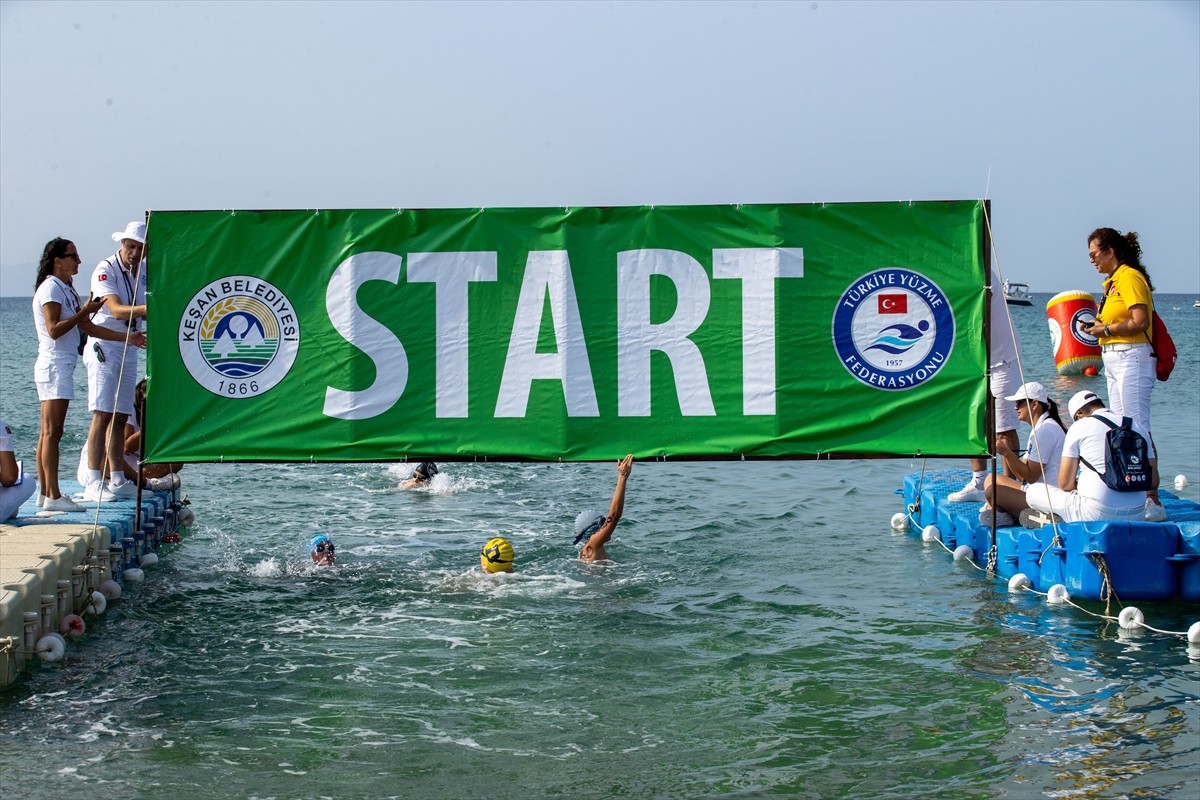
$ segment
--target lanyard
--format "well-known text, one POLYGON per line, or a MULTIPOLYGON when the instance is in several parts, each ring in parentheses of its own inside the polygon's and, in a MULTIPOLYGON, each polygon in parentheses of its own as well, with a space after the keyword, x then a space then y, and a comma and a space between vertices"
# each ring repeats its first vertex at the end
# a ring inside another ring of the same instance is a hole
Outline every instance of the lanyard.
POLYGON ((73 315, 79 311, 79 297, 72 285, 64 282, 56 276, 50 276, 63 291, 64 296, 71 302, 67 304, 72 306, 70 309, 70 314, 73 315))
MULTIPOLYGON (((114 255, 112 258, 115 267, 122 278, 128 293, 128 299, 122 298, 123 302, 132 307, 135 303, 134 287, 131 280, 130 271, 125 269, 118 255, 114 255)), ((134 330, 138 330, 138 328, 136 320, 131 319, 126 322, 126 326, 134 330)))

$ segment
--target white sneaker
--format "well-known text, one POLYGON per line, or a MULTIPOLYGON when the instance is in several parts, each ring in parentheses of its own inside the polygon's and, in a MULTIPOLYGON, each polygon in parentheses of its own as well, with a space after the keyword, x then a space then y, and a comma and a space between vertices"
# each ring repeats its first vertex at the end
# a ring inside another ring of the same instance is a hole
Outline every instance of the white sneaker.
MULTIPOLYGON (((1017 523, 1011 514, 1002 510, 995 511, 995 523, 997 527, 1013 526, 1017 523)), ((979 519, 981 524, 990 527, 992 523, 993 511, 988 507, 979 511, 979 519)))
POLYGON ((1054 524, 1064 524, 1063 518, 1057 514, 1051 514, 1032 508, 1026 508, 1020 512, 1019 518, 1022 526, 1029 529, 1039 529, 1046 526, 1054 524))
POLYGON ((982 502, 986 500, 986 495, 981 487, 977 487, 973 479, 967 482, 963 489, 948 495, 947 501, 952 503, 965 502, 982 502))
POLYGON ((44 511, 80 512, 85 511, 84 507, 76 503, 65 495, 58 498, 45 498, 43 505, 44 511))
POLYGON ((37 495, 36 504, 37 507, 43 507, 45 502, 47 498, 39 492, 37 495))
POLYGON ((146 479, 146 484, 149 489, 156 492, 167 492, 172 491, 180 485, 177 477, 173 472, 165 476, 146 479))
POLYGON ((1150 497, 1147 497, 1144 516, 1145 521, 1152 522, 1161 522, 1167 520, 1167 515, 1163 506, 1150 497))
POLYGON ((103 481, 94 481, 89 483, 82 494, 82 499, 87 502, 111 502, 117 499, 108 488, 103 481))
POLYGON ((109 492, 117 499, 132 499, 137 497, 137 487, 132 481, 126 481, 117 486, 110 483, 108 487, 109 492))

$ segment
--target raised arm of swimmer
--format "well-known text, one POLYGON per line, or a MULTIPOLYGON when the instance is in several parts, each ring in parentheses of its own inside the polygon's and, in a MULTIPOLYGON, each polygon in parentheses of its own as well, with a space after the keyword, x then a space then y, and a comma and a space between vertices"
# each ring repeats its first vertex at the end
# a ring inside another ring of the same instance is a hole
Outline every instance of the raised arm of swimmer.
POLYGON ((632 455, 628 455, 617 464, 617 480, 608 514, 600 524, 599 529, 588 538, 580 553, 580 559, 589 562, 609 559, 604 546, 611 538, 623 514, 626 486, 632 467, 633 459, 632 455))

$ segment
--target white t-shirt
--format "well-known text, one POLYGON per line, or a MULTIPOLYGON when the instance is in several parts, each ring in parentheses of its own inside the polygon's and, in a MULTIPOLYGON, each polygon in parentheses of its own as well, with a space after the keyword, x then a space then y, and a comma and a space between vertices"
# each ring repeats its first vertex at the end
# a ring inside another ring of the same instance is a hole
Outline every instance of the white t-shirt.
MULTIPOLYGON (((139 265, 136 283, 133 273, 125 268, 117 254, 99 263, 93 273, 91 283, 91 293, 96 298, 102 298, 114 294, 121 305, 143 305, 146 301, 146 289, 145 260, 139 265)), ((93 319, 95 324, 123 334, 127 331, 126 321, 113 317, 106 304, 100 308, 93 319)), ((138 329, 138 320, 134 320, 131 325, 134 330, 138 329)))
POLYGON ((0 452, 14 452, 11 440, 11 430, 4 421, 0 418, 0 452))
POLYGON ((1066 433, 1058 423, 1047 413, 1043 413, 1031 431, 1027 448, 1027 461, 1045 464, 1045 476, 1038 475, 1029 485, 1047 483, 1051 486, 1058 487, 1058 478, 1066 433))
MULTIPOLYGON (((1073 423, 1065 436, 1063 447, 1063 457, 1083 458, 1102 474, 1105 470, 1106 436, 1111 429, 1093 416, 1103 416, 1119 426, 1123 419, 1112 410, 1102 409, 1073 423)), ((1076 490, 1081 496, 1089 498, 1104 506, 1117 509, 1141 507, 1145 504, 1146 492, 1118 492, 1108 487, 1098 473, 1080 463, 1076 490)), ((1150 458, 1156 457, 1148 434, 1140 424, 1134 421, 1132 426, 1134 431, 1146 438, 1150 458)))
POLYGON ((1020 342, 1018 335, 1011 325, 1007 305, 998 275, 993 270, 991 279, 992 291, 990 307, 990 366, 995 367, 1007 362, 1016 362, 1019 356, 1020 342))
POLYGON ((38 287, 33 298, 32 307, 35 327, 38 337, 38 363, 48 365, 52 363, 59 364, 74 364, 78 356, 79 337, 78 329, 74 329, 55 339, 50 336, 43 310, 44 305, 51 302, 61 304, 59 320, 71 317, 78 312, 80 305, 79 298, 72 285, 65 283, 55 276, 49 275, 38 287))

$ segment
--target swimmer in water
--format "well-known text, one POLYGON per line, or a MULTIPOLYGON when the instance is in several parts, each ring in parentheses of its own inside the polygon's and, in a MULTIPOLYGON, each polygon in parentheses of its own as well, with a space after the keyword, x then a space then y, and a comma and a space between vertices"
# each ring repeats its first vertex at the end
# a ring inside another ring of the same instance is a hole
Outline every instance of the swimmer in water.
POLYGON ((310 541, 312 561, 320 566, 332 566, 335 562, 335 546, 331 539, 325 534, 316 534, 310 541))
POLYGON ((488 541, 483 547, 481 553, 481 566, 485 573, 512 572, 513 568, 514 553, 511 543, 503 538, 497 537, 488 541))
POLYGON ((439 471, 437 465, 432 462, 421 462, 414 470, 410 478, 400 484, 400 489, 409 489, 427 486, 433 478, 439 471))
POLYGON ((632 469, 633 455, 628 455, 617 464, 617 480, 607 517, 595 509, 589 509, 582 512, 576 517, 574 545, 584 543, 579 555, 581 561, 590 562, 608 560, 605 544, 610 540, 622 516, 627 480, 632 469))

